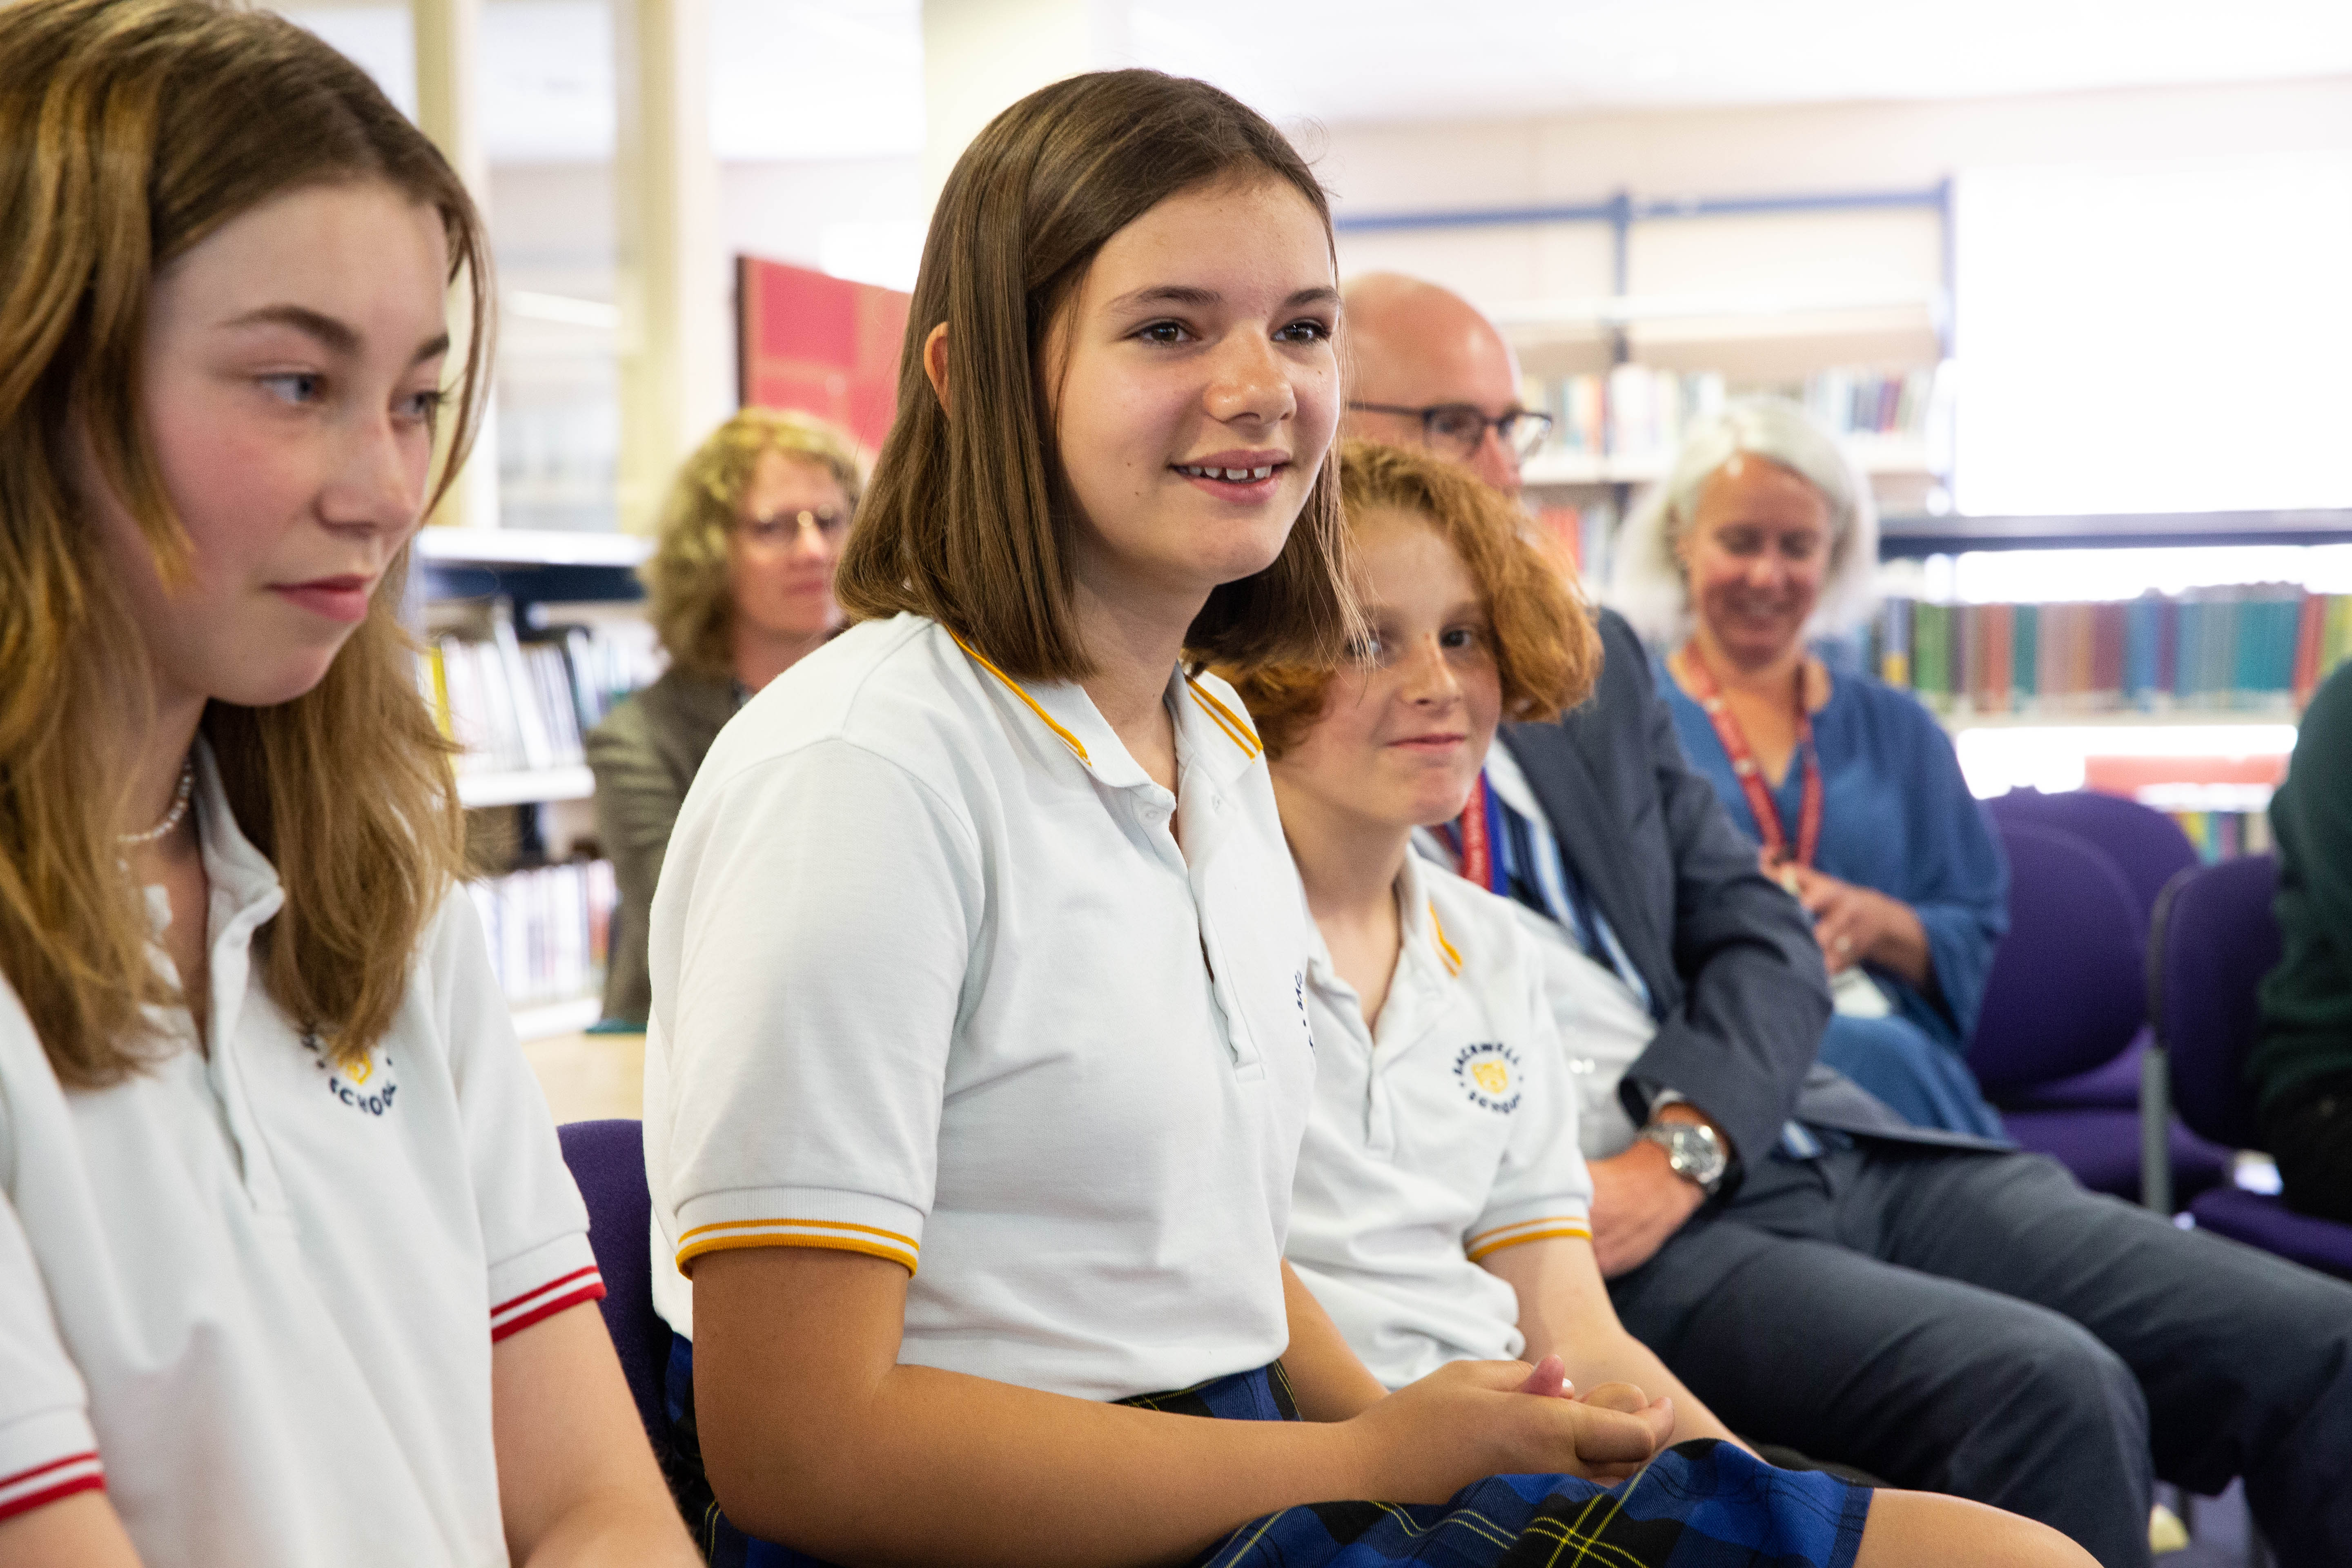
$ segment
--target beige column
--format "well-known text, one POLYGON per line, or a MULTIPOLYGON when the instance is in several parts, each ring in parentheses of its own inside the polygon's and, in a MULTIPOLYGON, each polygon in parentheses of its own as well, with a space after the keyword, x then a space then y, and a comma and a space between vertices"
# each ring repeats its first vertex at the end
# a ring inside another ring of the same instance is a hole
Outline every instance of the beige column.
POLYGON ((935 200, 955 162, 971 141, 997 113, 1037 88, 1083 71, 1134 64, 1129 0, 922 0, 926 121, 924 167, 927 198, 935 200))
MULTIPOLYGON (((482 137, 479 99, 479 18, 482 0, 411 0, 419 125, 440 149, 487 216, 489 192, 488 162, 482 137)), ((487 405, 465 470, 432 518, 436 523, 486 528, 499 522, 499 472, 494 398, 487 405)), ((453 329, 457 338, 449 363, 462 363, 472 301, 463 295, 452 300, 453 329)))
POLYGON ((663 494, 678 463, 735 405, 731 304, 719 220, 719 173, 709 129, 709 0, 615 0, 614 15, 619 114, 615 163, 622 424, 618 499, 623 530, 649 533, 663 494))

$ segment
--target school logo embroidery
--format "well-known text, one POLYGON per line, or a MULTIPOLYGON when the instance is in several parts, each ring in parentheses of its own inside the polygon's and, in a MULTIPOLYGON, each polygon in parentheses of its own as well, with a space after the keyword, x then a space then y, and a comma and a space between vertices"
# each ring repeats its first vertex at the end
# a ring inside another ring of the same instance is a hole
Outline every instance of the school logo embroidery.
POLYGON ((360 1113, 381 1119, 392 1109, 398 1085, 391 1076, 392 1060, 388 1055, 378 1057, 374 1053, 356 1063, 346 1065, 336 1062, 325 1051, 322 1041, 315 1032, 305 1031, 301 1042, 311 1054, 315 1067, 325 1078, 327 1089, 338 1101, 360 1113))
POLYGON ((1515 1111, 1521 1100, 1520 1068, 1515 1050, 1499 1041, 1468 1044, 1458 1050, 1454 1066, 1454 1074, 1473 1103, 1503 1115, 1515 1111))

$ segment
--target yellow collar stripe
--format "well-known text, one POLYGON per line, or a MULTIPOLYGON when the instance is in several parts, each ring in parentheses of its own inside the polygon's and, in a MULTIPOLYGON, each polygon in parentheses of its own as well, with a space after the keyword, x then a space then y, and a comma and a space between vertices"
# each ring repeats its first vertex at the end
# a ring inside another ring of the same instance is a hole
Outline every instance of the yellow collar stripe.
POLYGON ((1217 699, 1204 690, 1188 676, 1186 679, 1187 688, 1195 701, 1242 750, 1248 758, 1255 759, 1261 753, 1262 746, 1250 727, 1217 699))
POLYGON ((1090 766, 1090 760, 1085 747, 1075 735, 1053 719, 1024 689, 959 636, 950 631, 951 637, 968 656, 1013 691, 1066 745, 1082 763, 1090 766))
POLYGON ((1444 957, 1451 974, 1457 976, 1462 973, 1463 960, 1459 952, 1447 938, 1433 900, 1428 907, 1434 939, 1444 957))

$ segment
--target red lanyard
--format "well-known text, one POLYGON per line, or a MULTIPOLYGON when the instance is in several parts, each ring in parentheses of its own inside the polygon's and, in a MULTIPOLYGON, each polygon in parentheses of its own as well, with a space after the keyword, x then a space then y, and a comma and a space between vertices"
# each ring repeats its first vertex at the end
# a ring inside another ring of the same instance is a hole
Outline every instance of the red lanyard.
POLYGON ((1498 890, 1494 842, 1500 830, 1499 801, 1491 795, 1482 769, 1454 827, 1459 857, 1458 873, 1464 878, 1491 890, 1498 890))
MULTIPOLYGON (((1768 860, 1775 866, 1790 862, 1787 833, 1776 803, 1744 733, 1692 642, 1682 649, 1682 661, 1691 694, 1706 713, 1727 756, 1758 825, 1768 860)), ((1808 712, 1804 703, 1801 665, 1796 704, 1797 745, 1801 774, 1800 819, 1794 863, 1811 868, 1818 844, 1822 816, 1823 786, 1808 712)))

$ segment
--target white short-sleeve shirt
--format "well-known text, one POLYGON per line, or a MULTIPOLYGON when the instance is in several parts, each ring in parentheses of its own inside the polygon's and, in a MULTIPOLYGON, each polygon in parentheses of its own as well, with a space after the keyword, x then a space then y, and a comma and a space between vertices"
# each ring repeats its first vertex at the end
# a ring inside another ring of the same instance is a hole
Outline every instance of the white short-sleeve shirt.
POLYGON ((690 1337, 692 1260, 719 1247, 806 1246, 869 1252, 911 1270, 900 1360, 1101 1400, 1187 1385, 1274 1361, 1288 1340, 1278 1268, 1314 1068, 1302 987, 1309 928, 1258 743, 1230 689, 1209 676, 1170 678, 1180 784, 1173 796, 1142 772, 1078 685, 1009 680, 934 621, 906 616, 856 626, 772 682, 720 733, 683 803, 652 910, 645 1116, 657 1307, 690 1337))
MULTIPOLYGON (((1611 1157, 1631 1147, 1637 1131, 1619 1090, 1628 1068, 1652 1043, 1658 1026, 1643 998, 1624 977, 1588 957, 1566 928, 1541 912, 1511 900, 1506 907, 1532 937, 1542 964, 1547 995, 1579 1094, 1579 1142, 1587 1160, 1611 1157)), ((1527 822, 1538 869, 1559 866, 1561 853, 1548 817, 1507 743, 1499 737, 1488 752, 1485 773, 1487 784, 1527 822)), ((1457 866, 1450 847, 1437 834, 1423 829, 1414 835, 1415 851, 1426 861, 1452 872, 1457 866)), ((1633 969, 1602 916, 1604 939, 1616 947, 1629 973, 1633 969)))
POLYGON ((1545 995, 1541 957, 1506 901, 1411 855, 1397 883, 1404 939, 1376 1030, 1366 1029, 1357 991, 1337 974, 1318 934, 1310 961, 1307 995, 1319 1057, 1315 1104, 1297 1173, 1287 1258, 1367 1366, 1389 1387, 1402 1386, 1456 1359, 1512 1359, 1523 1349, 1515 1290, 1476 1261, 1506 1247, 1552 1237, 1589 1237, 1590 1175, 1576 1142, 1576 1094, 1545 995))
POLYGON ((0 982, 0 1520, 102 1483, 144 1562, 281 1566, 502 1564, 507 1556, 491 1435, 492 1341, 602 1293, 580 1198, 561 1157, 544 1100, 516 1043, 469 900, 452 894, 426 931, 394 1026, 360 1068, 337 1067, 278 1009, 254 971, 254 935, 283 902, 275 869, 236 827, 208 752, 199 747, 196 813, 210 890, 211 1052, 201 1049, 184 1010, 153 1014, 173 1048, 149 1070, 99 1091, 61 1088, 13 990, 0 982))

